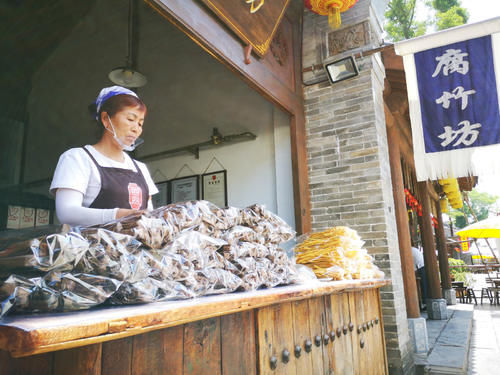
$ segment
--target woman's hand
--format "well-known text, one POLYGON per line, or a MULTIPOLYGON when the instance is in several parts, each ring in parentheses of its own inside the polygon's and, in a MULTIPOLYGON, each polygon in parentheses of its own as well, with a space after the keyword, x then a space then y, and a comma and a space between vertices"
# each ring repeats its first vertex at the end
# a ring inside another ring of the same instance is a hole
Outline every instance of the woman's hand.
POLYGON ((119 219, 126 216, 135 215, 139 216, 140 215, 145 211, 143 210, 124 209, 119 209, 116 214, 116 219, 119 219))

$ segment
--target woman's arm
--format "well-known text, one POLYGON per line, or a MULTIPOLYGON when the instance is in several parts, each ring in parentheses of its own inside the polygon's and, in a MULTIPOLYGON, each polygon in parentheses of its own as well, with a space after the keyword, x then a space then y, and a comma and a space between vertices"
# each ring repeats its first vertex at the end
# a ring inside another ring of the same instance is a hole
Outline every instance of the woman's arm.
MULTIPOLYGON (((99 209, 83 207, 82 205, 83 199, 83 193, 73 189, 59 188, 56 192, 56 211, 59 222, 73 226, 81 225, 82 226, 87 226, 106 223, 124 215, 117 215, 119 210, 118 208, 108 209, 99 209)), ((132 210, 124 210, 127 211, 134 211, 132 210)))

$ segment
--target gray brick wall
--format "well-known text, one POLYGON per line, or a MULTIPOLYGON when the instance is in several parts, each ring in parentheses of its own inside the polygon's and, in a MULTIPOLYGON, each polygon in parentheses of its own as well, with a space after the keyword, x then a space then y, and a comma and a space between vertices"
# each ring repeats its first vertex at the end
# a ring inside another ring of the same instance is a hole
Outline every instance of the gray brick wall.
MULTIPOLYGON (((382 307, 390 374, 405 374, 414 372, 411 343, 409 337, 393 199, 383 100, 383 94, 385 71, 379 55, 375 54, 358 59, 360 73, 358 77, 331 85, 322 70, 304 73, 304 90, 311 211, 313 231, 317 231, 338 225, 346 225, 358 231, 367 249, 392 283, 381 291, 382 307)), ((306 11, 304 15, 303 56, 304 67, 322 63, 327 57, 326 39, 329 32, 327 17, 318 16, 306 11)), ((364 49, 375 47, 380 41, 380 21, 376 16, 384 13, 379 10, 386 5, 386 0, 362 0, 342 16, 343 27, 370 19, 370 39, 364 49)))

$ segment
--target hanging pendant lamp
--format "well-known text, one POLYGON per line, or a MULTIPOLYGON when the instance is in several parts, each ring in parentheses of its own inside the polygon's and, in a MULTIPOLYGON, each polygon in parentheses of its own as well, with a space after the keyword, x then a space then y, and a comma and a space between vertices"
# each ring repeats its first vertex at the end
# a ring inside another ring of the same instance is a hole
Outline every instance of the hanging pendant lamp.
POLYGON ((132 55, 134 50, 133 42, 134 36, 134 29, 133 31, 134 23, 134 0, 129 0, 128 25, 128 54, 125 66, 118 67, 114 69, 108 74, 108 78, 114 83, 121 86, 129 88, 137 88, 146 85, 147 81, 146 76, 132 68, 133 62, 134 60, 132 55))
POLYGON ((308 9, 317 14, 326 16, 327 14, 329 18, 329 24, 332 29, 340 28, 341 22, 341 14, 351 8, 359 0, 304 0, 304 4, 308 9))

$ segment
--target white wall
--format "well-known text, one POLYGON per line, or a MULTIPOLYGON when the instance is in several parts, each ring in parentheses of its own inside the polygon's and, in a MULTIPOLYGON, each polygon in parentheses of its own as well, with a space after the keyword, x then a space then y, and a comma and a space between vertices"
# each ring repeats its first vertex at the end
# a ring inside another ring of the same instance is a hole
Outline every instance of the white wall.
MULTIPOLYGON (((228 171, 228 199, 230 205, 241 206, 261 202, 293 224, 293 198, 291 172, 289 117, 271 104, 145 4, 141 2, 138 69, 148 77, 148 84, 137 92, 149 108, 143 135, 145 142, 135 153, 138 159, 142 156, 208 140, 215 126, 223 135, 236 134, 248 131, 255 133, 258 138, 253 141, 202 151, 199 160, 188 154, 150 163, 149 168, 157 181, 173 178, 185 163, 197 173, 202 173, 215 155, 228 171)), ((109 70, 124 64, 127 51, 127 0, 98 0, 93 10, 73 30, 36 73, 28 105, 30 118, 27 151, 26 182, 51 177, 60 154, 69 148, 95 143, 97 133, 95 124, 88 113, 87 106, 94 100, 100 88, 113 84, 106 78, 109 70)))

